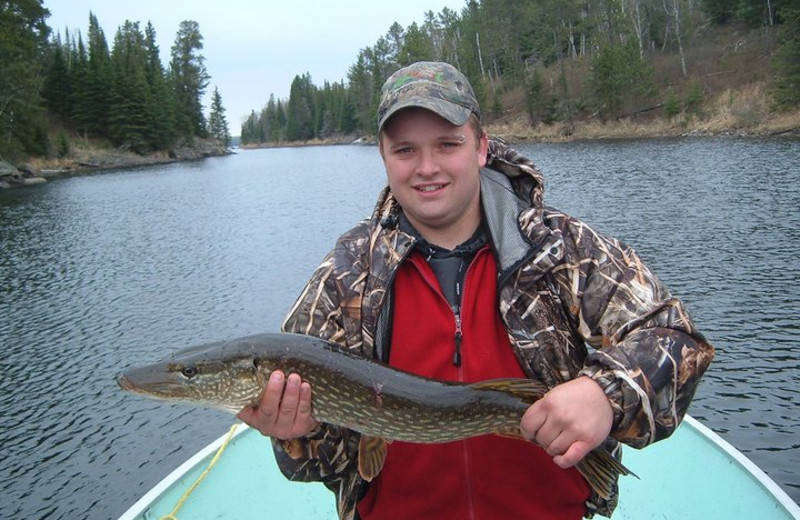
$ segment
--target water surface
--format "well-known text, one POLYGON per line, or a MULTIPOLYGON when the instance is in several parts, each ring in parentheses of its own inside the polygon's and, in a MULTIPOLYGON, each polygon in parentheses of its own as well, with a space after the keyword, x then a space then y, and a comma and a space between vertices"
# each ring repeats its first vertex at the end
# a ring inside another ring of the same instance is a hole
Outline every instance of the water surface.
MULTIPOLYGON (((307 278, 339 234, 370 212, 385 178, 376 148, 346 146, 246 151, 225 158, 68 178, 20 190, 0 191, 0 423, 4 462, 0 470, 0 518, 113 518, 197 450, 227 430, 234 418, 224 413, 156 403, 119 392, 113 378, 124 367, 160 358, 169 349, 276 329, 307 278)), ((520 145, 546 174, 546 201, 635 246, 677 297, 686 301, 698 325, 719 350, 690 411, 755 461, 796 500, 800 500, 800 417, 798 413, 800 269, 796 254, 800 247, 800 142, 788 140, 684 139, 520 145)))

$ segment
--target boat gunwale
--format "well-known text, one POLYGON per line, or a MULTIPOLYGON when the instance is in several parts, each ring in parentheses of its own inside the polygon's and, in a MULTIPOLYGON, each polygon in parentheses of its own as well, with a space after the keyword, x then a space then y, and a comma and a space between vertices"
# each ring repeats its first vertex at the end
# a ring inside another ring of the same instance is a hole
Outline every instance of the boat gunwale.
POLYGON ((230 435, 230 441, 249 430, 249 426, 242 423, 237 423, 233 435, 229 432, 222 435, 197 452, 171 472, 143 495, 127 510, 117 520, 136 520, 143 518, 147 510, 176 483, 208 458, 212 457, 226 441, 230 435))
MULTIPOLYGON (((783 507, 785 511, 795 518, 800 519, 800 506, 768 475, 744 454, 711 429, 687 414, 682 422, 701 436, 707 439, 737 464, 773 497, 776 503, 783 507)), ((140 520, 149 508, 174 485, 188 473, 206 460, 211 458, 214 454, 226 441, 230 434, 230 441, 252 429, 244 423, 238 423, 232 435, 228 432, 213 441, 192 456, 155 485, 118 518, 118 520, 140 520)))
POLYGON ((684 418, 682 422, 686 423, 709 440, 737 463, 761 485, 789 513, 795 518, 800 519, 800 507, 776 482, 751 460, 739 450, 711 429, 687 414, 684 418))

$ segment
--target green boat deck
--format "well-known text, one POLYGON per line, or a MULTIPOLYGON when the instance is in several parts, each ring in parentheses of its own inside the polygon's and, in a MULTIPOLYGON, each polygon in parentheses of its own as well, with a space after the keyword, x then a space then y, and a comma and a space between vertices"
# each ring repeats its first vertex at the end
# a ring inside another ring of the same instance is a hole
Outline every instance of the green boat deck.
MULTIPOLYGON (((725 519, 800 519, 800 507, 755 465, 722 439, 688 416, 671 438, 640 451, 626 448, 623 456, 625 464, 641 478, 622 477, 620 505, 612 517, 616 520, 725 519)), ((240 520, 272 518, 284 520, 336 519, 334 495, 318 483, 287 482, 276 466, 268 439, 241 425, 212 469, 188 497, 175 515, 179 520, 232 519, 240 520)), ((224 441, 224 436, 185 463, 135 504, 119 520, 156 520, 171 513, 186 491, 204 471, 224 441)))

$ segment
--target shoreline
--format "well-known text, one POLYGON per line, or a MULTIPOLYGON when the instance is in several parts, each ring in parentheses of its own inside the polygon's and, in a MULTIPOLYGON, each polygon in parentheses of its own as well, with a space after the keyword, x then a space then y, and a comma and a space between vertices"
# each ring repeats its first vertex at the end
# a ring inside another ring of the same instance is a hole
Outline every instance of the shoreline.
MULTIPOLYGON (((687 137, 800 138, 800 110, 760 119, 758 123, 747 125, 737 118, 716 117, 708 119, 697 119, 684 115, 669 120, 635 120, 627 118, 606 122, 595 120, 578 121, 571 125, 563 122, 531 125, 521 117, 509 117, 502 121, 485 124, 485 129, 489 135, 498 137, 511 142, 545 142, 558 143, 592 140, 652 139, 682 138, 687 137)), ((210 141, 202 141, 190 147, 186 146, 147 155, 140 155, 107 147, 84 145, 75 148, 67 157, 57 159, 33 158, 18 167, 0 161, 0 189, 21 187, 44 183, 51 179, 92 173, 103 170, 116 170, 192 161, 236 153, 210 141)), ((304 141, 240 145, 244 149, 347 145, 375 146, 377 136, 359 136, 350 135, 304 141)))
POLYGON ((121 170, 134 168, 200 160, 210 157, 220 157, 235 153, 208 139, 196 142, 194 146, 185 146, 166 151, 161 151, 147 155, 139 155, 134 153, 107 147, 96 147, 85 145, 76 148, 67 157, 54 159, 40 158, 32 158, 18 166, 0 161, 0 190, 44 183, 51 179, 88 174, 104 170, 121 170))

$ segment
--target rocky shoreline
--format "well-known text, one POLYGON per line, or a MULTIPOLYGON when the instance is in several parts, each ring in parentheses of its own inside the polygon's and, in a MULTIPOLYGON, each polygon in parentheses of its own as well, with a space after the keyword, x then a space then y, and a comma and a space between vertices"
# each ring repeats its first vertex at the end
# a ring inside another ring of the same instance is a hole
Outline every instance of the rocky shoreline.
POLYGON ((170 150, 147 155, 141 155, 116 149, 102 148, 78 148, 63 159, 35 160, 16 166, 0 160, 0 189, 7 189, 45 183, 49 179, 103 170, 133 168, 143 166, 189 161, 227 155, 232 152, 214 140, 195 140, 194 144, 178 146, 170 150))
MULTIPOLYGON (((639 122, 622 120, 609 124, 594 121, 577 123, 573 126, 562 123, 532 126, 519 119, 485 125, 489 134, 502 137, 512 142, 525 142, 529 141, 552 142, 605 139, 718 136, 755 137, 800 137, 800 111, 773 118, 747 129, 729 122, 709 121, 695 121, 690 124, 639 122)), ((25 164, 14 166, 0 159, 0 189, 27 186, 43 183, 49 179, 103 170, 122 169, 195 160, 226 155, 233 153, 214 140, 196 140, 190 145, 180 145, 170 150, 147 155, 141 155, 107 147, 87 146, 74 149, 67 158, 46 160, 34 159, 25 164)), ((377 144, 374 136, 339 136, 335 138, 300 142, 242 145, 245 149, 293 146, 310 146, 352 144, 372 146, 377 144)))

